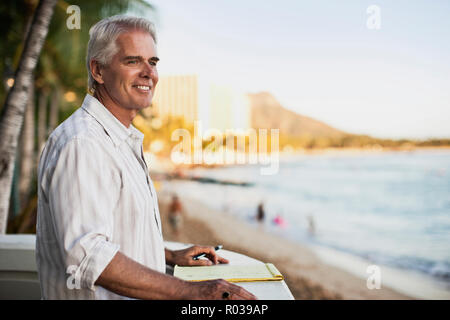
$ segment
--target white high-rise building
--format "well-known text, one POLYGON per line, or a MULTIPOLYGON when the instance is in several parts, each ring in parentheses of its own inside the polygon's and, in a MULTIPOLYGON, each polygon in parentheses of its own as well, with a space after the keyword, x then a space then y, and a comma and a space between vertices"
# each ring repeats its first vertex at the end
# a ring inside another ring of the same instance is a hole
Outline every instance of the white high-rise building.
POLYGON ((230 129, 246 129, 250 128, 250 104, 246 94, 226 84, 219 84, 207 78, 196 75, 172 75, 170 76, 160 76, 153 101, 153 111, 155 115, 163 119, 169 116, 183 116, 187 122, 201 121, 202 129, 205 130, 213 128, 224 132, 230 129))

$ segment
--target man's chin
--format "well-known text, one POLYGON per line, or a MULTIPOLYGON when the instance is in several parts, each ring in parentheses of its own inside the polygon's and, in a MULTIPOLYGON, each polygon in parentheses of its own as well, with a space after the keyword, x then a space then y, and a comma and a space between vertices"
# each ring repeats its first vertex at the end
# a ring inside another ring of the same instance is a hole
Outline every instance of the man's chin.
POLYGON ((151 104, 151 100, 149 101, 142 102, 142 101, 134 103, 133 106, 134 104, 134 109, 138 109, 139 110, 144 109, 150 106, 151 104))

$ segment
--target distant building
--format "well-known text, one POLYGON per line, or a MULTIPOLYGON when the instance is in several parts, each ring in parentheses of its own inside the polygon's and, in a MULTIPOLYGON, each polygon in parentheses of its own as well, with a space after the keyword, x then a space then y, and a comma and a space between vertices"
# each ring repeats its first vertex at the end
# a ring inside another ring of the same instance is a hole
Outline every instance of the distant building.
POLYGON ((169 116, 183 116, 186 121, 192 122, 198 119, 199 104, 198 99, 199 93, 197 76, 193 75, 178 75, 174 76, 161 76, 158 82, 156 89, 155 96, 153 100, 153 111, 155 115, 165 120, 169 116))
POLYGON ((174 75, 170 76, 160 76, 153 101, 153 114, 164 119, 170 116, 183 116, 187 122, 201 121, 203 130, 214 128, 224 132, 228 129, 247 129, 251 127, 250 114, 250 103, 247 95, 235 89, 228 85, 217 84, 210 80, 196 75, 174 75))
POLYGON ((250 114, 250 103, 247 95, 236 90, 226 85, 221 85, 211 84, 210 89, 210 108, 211 112, 209 116, 209 127, 218 129, 222 131, 229 129, 247 129, 251 127, 250 114))

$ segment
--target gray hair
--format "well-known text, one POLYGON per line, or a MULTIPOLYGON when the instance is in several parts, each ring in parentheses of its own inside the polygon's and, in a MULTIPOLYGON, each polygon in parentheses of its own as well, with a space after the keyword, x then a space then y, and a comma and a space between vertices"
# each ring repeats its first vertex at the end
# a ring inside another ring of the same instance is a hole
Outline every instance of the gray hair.
POLYGON ((116 42, 117 37, 122 33, 133 29, 142 30, 148 32, 156 43, 156 35, 153 23, 144 18, 121 15, 117 15, 103 19, 92 26, 89 32, 90 37, 88 45, 86 62, 88 74, 88 90, 92 93, 95 91, 97 83, 92 76, 90 65, 90 61, 93 59, 103 66, 108 64, 111 60, 113 56, 117 53, 118 49, 116 42))

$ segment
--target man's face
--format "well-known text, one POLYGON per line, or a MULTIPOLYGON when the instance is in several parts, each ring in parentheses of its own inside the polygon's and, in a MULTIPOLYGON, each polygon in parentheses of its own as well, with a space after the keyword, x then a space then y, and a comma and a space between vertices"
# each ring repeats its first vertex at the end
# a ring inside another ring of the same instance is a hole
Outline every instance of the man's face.
POLYGON ((110 63, 102 69, 103 75, 104 87, 111 99, 119 106, 126 109, 132 109, 139 110, 144 108, 150 106, 156 85, 158 81, 158 75, 156 67, 158 60, 154 41, 150 34, 143 31, 134 30, 132 31, 123 33, 118 36, 116 43, 119 49, 112 59, 110 63))

